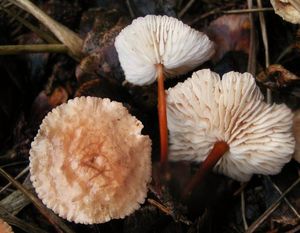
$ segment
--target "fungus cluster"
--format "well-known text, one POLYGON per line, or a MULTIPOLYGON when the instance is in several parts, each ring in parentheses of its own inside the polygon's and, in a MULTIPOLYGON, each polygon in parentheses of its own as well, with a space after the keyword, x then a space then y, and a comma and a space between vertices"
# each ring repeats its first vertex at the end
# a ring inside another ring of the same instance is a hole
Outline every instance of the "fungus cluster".
MULTIPOLYGON (((284 105, 268 105, 263 100, 263 96, 255 83, 255 79, 248 73, 243 74, 232 72, 225 74, 222 79, 215 73, 205 69, 195 72, 192 77, 168 90, 166 100, 164 86, 164 79, 186 73, 209 59, 214 54, 214 46, 206 35, 193 29, 173 17, 149 15, 143 18, 136 19, 117 36, 115 43, 120 62, 128 82, 137 85, 148 85, 158 81, 158 105, 161 147, 161 161, 166 162, 168 150, 168 128, 170 133, 170 160, 188 160, 202 163, 201 168, 188 186, 188 192, 202 179, 207 171, 211 168, 241 182, 249 180, 253 174, 276 174, 291 158, 295 143, 292 133, 292 112, 284 105)), ((147 136, 141 135, 142 123, 132 116, 121 103, 94 97, 79 97, 55 108, 45 117, 33 142, 30 152, 30 164, 31 180, 39 197, 48 208, 67 220, 85 224, 103 223, 113 219, 123 218, 137 209, 144 201, 147 194, 147 186, 151 179, 151 139, 147 136)))
POLYGON ((110 100, 91 97, 80 97, 69 101, 52 110, 44 119, 30 149, 30 164, 31 180, 39 197, 47 207, 51 209, 60 216, 74 222, 87 224, 107 222, 111 219, 123 218, 139 208, 147 194, 147 185, 151 179, 151 141, 148 136, 141 135, 142 123, 128 113, 127 109, 122 104, 110 100))
POLYGON ((116 37, 115 46, 119 57, 120 63, 124 71, 127 82, 137 85, 148 85, 158 80, 158 107, 161 145, 161 158, 162 162, 166 161, 167 155, 168 138, 167 129, 166 106, 164 84, 165 77, 177 76, 185 73, 193 69, 209 59, 214 54, 214 45, 205 34, 195 30, 173 17, 149 15, 135 19, 132 24, 123 29, 120 34, 116 37))
POLYGON ((186 160, 198 162, 204 162, 198 179, 202 179, 205 171, 212 167, 217 171, 239 181, 248 181, 253 174, 275 174, 279 172, 285 163, 289 161, 294 150, 295 142, 292 133, 292 114, 289 108, 282 104, 269 105, 263 101, 263 96, 255 83, 255 79, 248 73, 241 74, 236 72, 229 72, 220 79, 219 75, 209 70, 199 70, 183 83, 178 83, 175 87, 168 90, 167 97, 168 126, 170 134, 170 160, 186 160))

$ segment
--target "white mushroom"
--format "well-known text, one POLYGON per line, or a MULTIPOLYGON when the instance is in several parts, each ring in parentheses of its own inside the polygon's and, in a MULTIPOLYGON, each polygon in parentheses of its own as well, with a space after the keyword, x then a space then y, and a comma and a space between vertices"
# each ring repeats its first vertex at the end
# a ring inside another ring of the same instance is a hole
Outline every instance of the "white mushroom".
POLYGON ((294 148, 295 142, 292 132, 292 119, 293 115, 289 108, 282 104, 269 105, 263 101, 263 97, 251 74, 247 73, 242 74, 235 72, 229 72, 220 79, 219 75, 209 70, 201 70, 194 73, 191 78, 168 90, 167 97, 168 126, 170 134, 170 160, 188 160, 198 162, 210 160, 209 152, 219 150, 219 156, 214 163, 205 166, 214 166, 214 170, 239 181, 248 181, 253 174, 274 174, 279 173, 284 164, 290 161, 294 148), (216 146, 219 142, 223 142, 223 148, 216 146))
POLYGON ((271 0, 271 3, 275 11, 275 13, 282 17, 285 20, 291 23, 296 24, 300 24, 300 4, 299 0, 271 0))
POLYGON ((166 160, 167 150, 167 125, 164 88, 164 77, 178 76, 187 72, 193 69, 209 59, 214 54, 214 48, 213 44, 205 34, 195 30, 173 17, 149 15, 135 19, 132 24, 123 29, 120 34, 116 37, 115 46, 118 53, 119 59, 127 81, 136 85, 148 85, 158 80, 158 99, 159 117, 161 141, 161 152, 162 160, 166 160))
POLYGON ((10 225, 4 221, 5 220, 0 219, 0 233, 13 233, 13 231, 10 225))
POLYGON ((166 16, 161 16, 150 15, 135 19, 132 24, 123 29, 120 34, 116 37, 115 46, 117 50, 120 62, 125 74, 127 81, 136 85, 147 85, 153 83, 158 77, 156 65, 161 64, 164 66, 164 73, 167 77, 176 76, 186 73, 204 62, 210 59, 214 52, 214 48, 213 44, 205 34, 194 29, 175 18, 166 16))
POLYGON ((30 164, 31 180, 39 197, 47 207, 51 209, 60 216, 76 223, 90 224, 107 222, 111 219, 123 218, 137 209, 144 200, 147 194, 147 186, 151 178, 151 141, 148 136, 141 135, 142 123, 128 113, 127 109, 120 103, 93 97, 80 97, 69 101, 52 110, 45 118, 41 124, 40 129, 31 146, 30 155, 30 164))

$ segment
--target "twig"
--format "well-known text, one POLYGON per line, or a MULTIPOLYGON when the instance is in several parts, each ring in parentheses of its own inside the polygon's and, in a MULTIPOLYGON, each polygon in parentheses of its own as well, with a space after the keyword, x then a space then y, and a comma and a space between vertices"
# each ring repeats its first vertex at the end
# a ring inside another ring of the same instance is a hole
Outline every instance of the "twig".
POLYGON ((3 168, 1 169, 8 167, 21 165, 25 164, 29 164, 28 163, 27 161, 16 161, 18 162, 14 162, 10 163, 0 166, 0 168, 3 168))
POLYGON ((177 2, 176 9, 179 10, 181 9, 182 4, 183 0, 177 0, 177 2))
POLYGON ((295 233, 300 232, 300 225, 297 226, 293 229, 286 232, 284 233, 295 233))
MULTIPOLYGON (((300 216, 296 209, 294 207, 285 196, 284 199, 284 200, 286 203, 298 218, 300 221, 300 216)), ((278 192, 281 196, 282 195, 282 191, 280 189, 272 180, 268 175, 267 178, 272 185, 278 192)))
MULTIPOLYGON (((268 39, 266 27, 265 17, 263 12, 259 12, 259 16, 260 26, 262 35, 263 45, 264 43, 265 57, 265 67, 268 68, 270 64, 269 57, 269 52, 268 39)), ((271 104, 272 102, 272 93, 270 89, 268 87, 267 90, 267 103, 271 104)), ((257 4, 261 9, 262 5, 262 1, 261 0, 257 0, 257 4)))
POLYGON ((25 232, 32 233, 45 233, 47 232, 37 227, 32 224, 18 218, 14 216, 1 206, 0 207, 0 217, 4 219, 7 223, 20 229, 25 232))
MULTIPOLYGON (((32 203, 30 201, 20 190, 15 190, 0 200, 0 207, 1 207, 5 208, 8 212, 15 216, 27 206, 32 203)), ((27 181, 26 179, 23 183, 24 187, 28 187, 26 183, 27 183, 27 181)))
POLYGON ((180 18, 188 11, 195 1, 196 0, 190 0, 184 8, 178 13, 178 17, 180 18))
POLYGON ((222 13, 227 14, 237 14, 252 13, 259 12, 274 11, 274 9, 272 8, 265 8, 260 7, 260 8, 244 9, 240 9, 232 10, 222 11, 222 13))
POLYGON ((283 57, 285 56, 295 48, 295 46, 296 45, 292 44, 290 45, 284 49, 278 57, 275 62, 275 64, 278 64, 283 57))
POLYGON ((43 12, 43 11, 31 2, 28 0, 8 0, 12 3, 31 14, 35 17, 51 31, 63 44, 67 46, 69 50, 69 54, 76 60, 79 61, 83 55, 81 49, 83 44, 83 40, 74 32, 72 31, 68 28, 56 21, 43 12))
POLYGON ((244 226, 244 229, 247 230, 248 228, 248 226, 246 218, 245 209, 245 202, 244 191, 242 191, 241 194, 241 206, 242 218, 244 226))
POLYGON ((40 29, 32 24, 23 17, 21 17, 9 9, 5 8, 4 7, 0 5, 0 9, 2 10, 14 19, 21 23, 22 24, 30 30, 37 34, 40 37, 46 41, 46 42, 51 43, 59 43, 59 41, 57 39, 53 38, 53 36, 46 32, 40 29))
POLYGON ((126 2, 130 15, 132 19, 135 18, 135 15, 131 5, 130 0, 126 0, 126 2))
POLYGON ((282 194, 267 210, 254 222, 251 225, 246 232, 247 233, 251 233, 255 231, 260 225, 260 224, 264 222, 269 215, 280 205, 280 201, 296 186, 300 183, 300 175, 297 180, 283 193, 282 194))
POLYGON ((213 10, 206 12, 203 14, 199 16, 194 18, 194 19, 187 24, 192 25, 196 23, 200 20, 204 19, 212 15, 214 15, 218 13, 220 13, 225 9, 231 7, 235 5, 234 3, 230 3, 225 6, 213 9, 213 10))
MULTIPOLYGON (((147 200, 149 203, 157 208, 167 215, 171 216, 175 216, 174 215, 173 211, 169 209, 169 208, 158 202, 153 199, 149 198, 147 200)), ((191 222, 190 221, 186 219, 181 216, 180 215, 178 220, 183 223, 187 225, 191 225, 191 222)))
POLYGON ((0 173, 3 177, 9 181, 25 195, 37 208, 40 212, 55 228, 58 232, 74 233, 61 219, 47 209, 46 208, 38 198, 36 197, 21 184, 12 177, 1 168, 0 169, 0 173))
POLYGON ((300 42, 295 42, 284 49, 275 61, 274 64, 278 64, 283 58, 284 57, 290 52, 295 49, 298 49, 299 51, 300 47, 300 42))
MULTIPOLYGON (((269 56, 268 39, 266 27, 265 17, 263 12, 259 12, 259 17, 261 29, 262 37, 265 50, 265 64, 266 68, 270 65, 269 56)), ((259 7, 262 7, 262 2, 261 0, 257 0, 257 3, 259 7)))
POLYGON ((236 196, 240 194, 245 188, 248 184, 248 182, 244 182, 240 184, 242 185, 234 192, 233 196, 236 196))
MULTIPOLYGON (((28 166, 20 172, 14 179, 18 179, 19 178, 25 174, 29 171, 29 166, 28 166)), ((12 183, 10 182, 2 188, 0 189, 0 193, 7 189, 12 183)))
MULTIPOLYGON (((255 41, 255 36, 254 23, 253 16, 250 12, 249 14, 250 22, 250 44, 248 61, 247 70, 250 73, 254 75, 256 70, 256 58, 255 41)), ((249 10, 250 9, 252 9, 253 3, 253 1, 251 0, 247 0, 249 10)))
POLYGON ((65 45, 61 44, 35 44, 31 45, 8 45, 0 46, 0 55, 10 55, 14 54, 33 53, 66 53, 68 52, 68 48, 65 45))
POLYGON ((172 211, 168 208, 162 204, 154 200, 155 199, 148 198, 147 200, 150 204, 154 206, 163 212, 168 215, 173 215, 172 211))

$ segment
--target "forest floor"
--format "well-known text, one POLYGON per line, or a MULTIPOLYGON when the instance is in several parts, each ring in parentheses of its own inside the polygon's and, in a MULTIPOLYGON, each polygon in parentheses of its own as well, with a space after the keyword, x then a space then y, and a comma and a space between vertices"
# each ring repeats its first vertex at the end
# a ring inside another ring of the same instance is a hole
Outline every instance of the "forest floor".
MULTIPOLYGON (((254 175, 248 183, 241 183, 222 175, 211 172, 186 201, 180 200, 180 194, 199 165, 186 162, 169 163, 168 171, 169 177, 167 181, 162 179, 161 184, 155 184, 156 178, 160 176, 159 155, 159 136, 157 116, 157 84, 139 87, 124 82, 124 73, 119 63, 113 43, 116 36, 116 28, 120 29, 131 23, 134 18, 150 14, 174 16, 195 29, 206 33, 216 46, 216 52, 212 59, 193 70, 208 68, 222 75, 228 71, 249 72, 255 75, 257 83, 269 103, 284 103, 294 111, 300 109, 300 25, 288 23, 275 13, 269 1, 199 0, 130 0, 126 1, 118 0, 34 0, 35 4, 51 17, 75 33, 75 40, 70 34, 65 37, 81 45, 79 51, 71 51, 69 45, 33 16, 8 0, 0 0, 0 72, 1 76, 0 95, 0 217, 10 224, 16 232, 24 232, 33 233, 46 232, 134 233, 149 232, 195 233, 199 232, 214 233, 266 232, 270 233, 283 232, 289 233, 300 232, 300 165, 294 160, 289 161, 279 174, 272 176, 254 175), (146 200, 139 210, 122 220, 113 220, 103 224, 86 225, 71 223, 57 216, 46 208, 37 198, 29 178, 29 149, 43 119, 50 110, 76 96, 93 96, 115 100, 123 103, 145 126, 143 133, 149 135, 152 141, 153 180, 146 200)), ((166 81, 166 89, 191 76, 192 72, 166 81)))

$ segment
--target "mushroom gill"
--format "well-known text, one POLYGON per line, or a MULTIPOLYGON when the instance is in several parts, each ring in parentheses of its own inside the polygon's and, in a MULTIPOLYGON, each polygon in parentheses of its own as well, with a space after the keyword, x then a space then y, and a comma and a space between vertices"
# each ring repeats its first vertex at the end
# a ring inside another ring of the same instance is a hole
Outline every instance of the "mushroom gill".
POLYGON ((293 115, 290 109, 283 104, 278 104, 269 105, 263 101, 263 97, 251 74, 245 73, 229 72, 220 79, 219 75, 209 70, 201 70, 194 73, 191 78, 168 90, 167 97, 168 126, 170 134, 170 160, 186 160, 200 162, 207 160, 211 151, 215 151, 218 142, 224 142, 229 146, 220 151, 224 154, 212 165, 216 171, 239 181, 248 181, 253 174, 275 174, 279 172, 285 163, 289 162, 294 149, 295 142, 292 132, 292 121, 293 115))
POLYGON ((134 20, 132 24, 123 29, 116 38, 115 45, 119 57, 120 63, 124 71, 126 80, 131 83, 137 85, 148 85, 158 81, 158 109, 161 146, 161 162, 163 163, 167 160, 168 146, 168 139, 165 95, 164 86, 164 81, 166 77, 178 76, 192 70, 204 62, 210 59, 214 52, 214 45, 205 34, 193 29, 175 18, 166 16, 147 15, 146 17, 140 17, 134 20))

